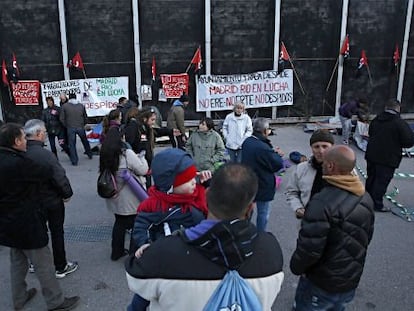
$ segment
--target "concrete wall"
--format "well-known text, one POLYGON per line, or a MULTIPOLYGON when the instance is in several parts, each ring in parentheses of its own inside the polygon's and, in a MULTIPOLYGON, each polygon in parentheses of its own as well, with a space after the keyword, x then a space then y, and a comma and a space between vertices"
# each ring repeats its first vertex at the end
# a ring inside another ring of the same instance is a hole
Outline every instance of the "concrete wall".
MULTIPOLYGON (((307 95, 302 94, 295 79, 294 106, 278 108, 278 116, 333 115, 335 105, 336 75, 327 93, 325 90, 338 54, 342 1, 322 0, 282 0, 280 41, 284 41, 307 95)), ((342 96, 344 101, 362 95, 369 100, 372 114, 381 111, 385 100, 396 94, 396 77, 391 74, 393 49, 397 41, 402 48, 407 0, 367 0, 350 2, 347 32, 350 36, 351 59, 345 64, 342 96), (366 49, 373 82, 371 86, 367 73, 356 79, 355 69, 362 49, 366 49)), ((65 0, 68 54, 70 58, 79 50, 83 59, 87 77, 98 77, 126 75, 130 77, 130 96, 136 95, 133 41, 133 22, 131 0, 71 1, 65 0)), ((273 65, 274 21, 274 0, 211 0, 212 62, 212 74, 229 74, 271 69, 273 65)), ((20 0, 2 0, 0 14, 0 58, 6 60, 11 67, 11 52, 15 53, 22 72, 21 79, 37 79, 43 82, 64 79, 60 39, 57 0, 24 1, 20 0)), ((139 0, 140 37, 142 84, 151 84, 151 57, 156 56, 157 73, 177 73, 185 71, 198 45, 201 45, 204 59, 204 0, 139 0)), ((5 120, 23 122, 27 119, 39 116, 41 107, 17 107, 10 102, 7 88, 0 86, 5 120)), ((413 93, 414 65, 412 58, 414 46, 409 46, 403 98, 403 112, 414 112, 413 93)), ((190 96, 195 99, 194 76, 190 70, 190 96)), ((271 117, 271 108, 263 108, 258 112, 262 116, 271 117)), ((188 111, 188 118, 199 118, 193 105, 188 111)), ((81 78, 83 73, 71 69, 71 79, 81 78)), ((164 114, 169 109, 169 104, 156 104, 164 114)), ((212 115, 224 117, 227 111, 212 115)), ((409 38, 413 39, 413 30, 409 38)))

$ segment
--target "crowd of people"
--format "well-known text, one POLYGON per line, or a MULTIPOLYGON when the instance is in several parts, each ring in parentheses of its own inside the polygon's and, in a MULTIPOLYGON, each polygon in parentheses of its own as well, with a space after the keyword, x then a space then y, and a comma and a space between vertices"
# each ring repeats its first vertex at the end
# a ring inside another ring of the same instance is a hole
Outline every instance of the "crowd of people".
MULTIPOLYGON (((103 118, 103 129, 100 139, 99 172, 109 171, 118 188, 113 196, 105 198, 105 204, 114 217, 110 259, 114 261, 127 257, 125 264, 128 285, 133 294, 127 311, 152 310, 203 310, 229 271, 235 271, 254 295, 263 310, 270 310, 280 290, 284 277, 282 252, 276 237, 267 230, 272 201, 277 190, 277 173, 284 169, 284 152, 270 141, 271 130, 269 120, 259 117, 251 121, 242 102, 236 103, 233 111, 225 117, 221 136, 216 130, 212 119, 202 117, 196 130, 188 138, 184 124, 184 109, 189 103, 188 95, 183 95, 173 103, 168 115, 167 127, 156 125, 157 113, 152 107, 139 108, 120 97, 119 106, 103 118), (170 136, 172 147, 155 153, 156 136, 170 136), (126 232, 130 232, 129 249, 124 249, 126 232), (146 196, 138 196, 134 186, 144 190, 146 196), (251 220, 254 211, 256 215, 255 226, 251 220)), ((374 211, 389 211, 381 201, 395 170, 400 164, 402 148, 414 146, 414 135, 407 123, 399 117, 400 103, 394 100, 387 103, 384 111, 371 122, 366 156, 368 175, 365 187, 354 171, 357 156, 348 145, 350 121, 361 105, 342 107, 343 143, 336 146, 334 137, 329 131, 317 130, 310 137, 311 157, 292 167, 285 190, 286 200, 301 224, 296 247, 290 260, 290 270, 300 277, 292 307, 295 311, 316 310, 343 310, 353 298, 361 276, 374 227, 374 211), (351 112, 345 115, 345 107, 351 112)), ((55 106, 52 98, 47 99, 48 107, 42 112, 42 119, 28 120, 24 126, 6 122, 0 128, 0 244, 10 248, 12 297, 15 310, 21 310, 36 294, 36 288, 28 289, 25 279, 30 266, 38 278, 48 310, 71 310, 78 305, 80 297, 64 297, 57 280, 77 271, 78 262, 66 260, 64 237, 65 204, 73 195, 72 187, 64 169, 59 162, 55 138, 74 166, 79 161, 76 149, 76 134, 80 137, 87 156, 92 159, 92 152, 85 133, 86 109, 72 96, 62 96, 60 106, 55 106), (51 236, 52 254, 48 246, 48 230, 51 236), (43 147, 48 137, 50 149, 43 147)), ((243 308, 243 301, 229 300, 222 308, 228 310, 243 308)))

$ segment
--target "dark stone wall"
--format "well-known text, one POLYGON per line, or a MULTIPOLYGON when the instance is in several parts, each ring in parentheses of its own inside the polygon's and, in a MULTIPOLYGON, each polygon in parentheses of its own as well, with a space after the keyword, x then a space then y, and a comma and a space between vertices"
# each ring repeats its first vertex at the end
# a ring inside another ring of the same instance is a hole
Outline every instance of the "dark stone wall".
MULTIPOLYGON (((326 88, 338 55, 342 1, 322 0, 284 0, 281 7, 281 25, 280 40, 284 42, 292 59, 305 95, 301 92, 298 80, 294 81, 294 106, 278 107, 278 116, 334 115, 336 74, 327 92, 326 88)), ((365 1, 350 1, 347 32, 350 36, 350 58, 345 65, 342 97, 344 101, 361 95, 369 100, 372 113, 378 113, 387 99, 396 95, 397 83, 396 75, 391 73, 393 48, 397 42, 402 50, 407 0, 369 0, 365 1), (356 66, 362 49, 366 50, 372 77, 372 86, 366 71, 355 78, 356 66)), ((65 4, 68 52, 70 59, 78 50, 83 58, 87 77, 130 76, 130 97, 135 98, 135 76, 132 9, 130 0, 72 1, 66 0, 65 4)), ((211 68, 214 74, 229 74, 271 69, 273 65, 274 21, 274 0, 211 0, 212 60, 211 68)), ((15 52, 22 73, 20 79, 37 79, 43 82, 63 79, 63 71, 57 1, 47 0, 32 1, 14 0, 2 0, 0 14, 0 60, 4 58, 11 68, 11 53, 15 52)), ((204 42, 204 0, 139 0, 140 41, 142 84, 151 84, 151 58, 156 57, 157 73, 179 73, 185 71, 197 47, 201 45, 203 58, 205 57, 204 42)), ((1 99, 6 120, 23 122, 27 119, 40 116, 41 107, 17 107, 10 102, 7 88, 1 85, 1 99)), ((414 112, 413 94, 414 66, 413 62, 414 44, 409 45, 403 97, 403 112, 414 112)), ((190 96, 195 99, 194 72, 190 69, 190 96)), ((270 117, 271 108, 262 108, 249 113, 270 117)), ((193 119, 202 116, 190 105, 186 118, 193 119)), ((155 103, 165 115, 170 103, 155 103)), ((82 78, 81 71, 71 70, 71 78, 82 78)), ((220 112, 212 116, 223 117, 228 112, 220 112)), ((161 85, 158 79, 153 85, 155 89, 161 85)), ((414 35, 413 29, 410 36, 411 43, 414 35)))

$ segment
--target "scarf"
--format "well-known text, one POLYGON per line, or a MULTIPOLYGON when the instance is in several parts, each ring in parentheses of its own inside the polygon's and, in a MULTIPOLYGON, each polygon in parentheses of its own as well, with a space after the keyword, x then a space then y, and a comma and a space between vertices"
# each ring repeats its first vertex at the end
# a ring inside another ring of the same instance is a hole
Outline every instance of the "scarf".
POLYGON ((338 188, 345 190, 354 194, 358 196, 360 196, 364 195, 365 191, 364 185, 363 185, 358 176, 352 175, 332 175, 328 176, 323 176, 322 178, 328 182, 330 184, 338 188))
POLYGON ((192 207, 199 209, 207 217, 207 206, 206 199, 205 190, 203 186, 197 184, 195 189, 192 194, 173 194, 175 193, 168 194, 164 192, 157 190, 155 186, 151 186, 148 190, 149 197, 139 205, 138 212, 153 212, 157 211, 166 212, 171 208, 180 205, 182 213, 190 212, 192 207))

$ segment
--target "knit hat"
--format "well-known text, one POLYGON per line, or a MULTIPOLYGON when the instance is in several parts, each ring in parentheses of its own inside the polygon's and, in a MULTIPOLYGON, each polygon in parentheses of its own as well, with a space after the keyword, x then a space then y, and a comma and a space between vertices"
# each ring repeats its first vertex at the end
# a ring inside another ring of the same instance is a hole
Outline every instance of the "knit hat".
POLYGON ((314 131, 310 139, 310 145, 311 145, 317 142, 327 142, 332 144, 333 146, 334 142, 334 138, 332 134, 327 130, 317 129, 319 130, 314 131))
POLYGON ((193 160, 189 154, 178 148, 168 148, 156 154, 152 162, 151 168, 155 186, 159 190, 163 192, 167 192, 171 191, 172 187, 177 187, 189 181, 196 176, 197 171, 193 160))

